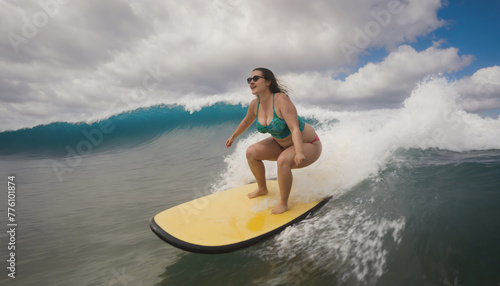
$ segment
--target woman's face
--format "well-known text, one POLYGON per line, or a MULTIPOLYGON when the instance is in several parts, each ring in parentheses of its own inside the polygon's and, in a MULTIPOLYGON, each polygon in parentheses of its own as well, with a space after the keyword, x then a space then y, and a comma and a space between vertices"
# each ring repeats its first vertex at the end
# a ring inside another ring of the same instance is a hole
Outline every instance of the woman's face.
POLYGON ((255 76, 259 76, 259 77, 257 81, 252 80, 249 85, 250 88, 252 92, 252 94, 257 95, 261 94, 266 91, 267 91, 270 84, 270 81, 265 80, 261 71, 257 70, 256 70, 251 73, 250 77, 252 78, 255 76))

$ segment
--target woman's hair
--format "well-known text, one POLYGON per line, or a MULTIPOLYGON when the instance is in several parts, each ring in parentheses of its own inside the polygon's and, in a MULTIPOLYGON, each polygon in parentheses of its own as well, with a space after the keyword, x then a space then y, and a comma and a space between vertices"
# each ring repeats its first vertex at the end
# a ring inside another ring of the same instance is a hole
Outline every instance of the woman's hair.
POLYGON ((272 93, 276 93, 280 92, 283 93, 288 96, 291 90, 290 89, 286 84, 276 78, 272 71, 266 68, 260 67, 256 68, 252 71, 260 71, 265 79, 270 81, 271 83, 269 87, 269 88, 272 93))

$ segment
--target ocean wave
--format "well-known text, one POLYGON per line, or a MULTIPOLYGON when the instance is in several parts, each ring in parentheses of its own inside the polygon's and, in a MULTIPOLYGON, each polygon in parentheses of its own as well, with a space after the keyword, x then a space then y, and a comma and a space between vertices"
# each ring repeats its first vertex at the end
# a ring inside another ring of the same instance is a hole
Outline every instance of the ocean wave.
MULTIPOLYGON (((280 284, 289 284, 298 279, 307 279, 317 273, 322 273, 326 280, 336 280, 339 284, 362 285, 389 284, 378 281, 384 274, 390 273, 385 279, 404 280, 390 285, 419 285, 417 281, 426 274, 430 280, 439 282, 457 279, 455 263, 460 258, 467 262, 460 266, 472 273, 496 273, 493 266, 488 269, 480 264, 485 257, 479 256, 476 241, 477 237, 484 237, 482 255, 489 256, 490 250, 498 248, 496 242, 500 234, 494 226, 498 224, 500 212, 496 209, 499 199, 500 150, 461 152, 431 149, 400 150, 393 155, 383 170, 354 186, 343 196, 329 202, 315 215, 300 223, 286 229, 263 247, 255 250, 252 254, 276 264, 276 272, 280 272, 280 284), (394 273, 401 273, 396 263, 402 263, 405 269, 411 269, 415 264, 409 257, 422 261, 423 268, 417 268, 408 277, 394 278, 394 273), (437 260, 445 266, 437 269, 432 265, 437 260), (462 237, 459 242, 455 237, 462 237), (429 253, 429 246, 434 250, 429 253)), ((485 277, 478 275, 476 279, 486 286, 485 277)))
MULTIPOLYGON (((353 183, 373 172, 398 148, 413 148, 424 149, 433 148, 457 151, 500 149, 500 119, 483 118, 476 114, 467 113, 455 86, 443 78, 429 78, 421 83, 404 102, 402 107, 398 109, 359 111, 334 111, 316 107, 305 107, 297 104, 298 113, 315 126, 324 144, 324 153, 318 164, 329 174, 336 168, 351 166, 359 170, 359 178, 351 178, 353 183), (361 167, 351 162, 365 162, 361 167)), ((69 122, 58 122, 12 131, 0 132, 0 155, 24 153, 45 153, 49 154, 67 153, 67 146, 99 149, 118 147, 126 148, 147 142, 175 128, 190 128, 191 126, 214 125, 230 122, 235 125, 245 116, 246 106, 239 104, 229 104, 231 98, 184 100, 182 104, 160 105, 139 108, 132 111, 124 112, 101 119, 75 123, 69 122)))
POLYGON ((12 131, 5 131, 0 133, 0 155, 26 154, 47 155, 63 155, 69 152, 88 153, 88 149, 97 150, 107 150, 111 148, 126 148, 135 146, 154 139, 176 128, 189 128, 201 126, 220 124, 242 118, 246 112, 243 107, 220 103, 203 108, 198 111, 188 111, 184 107, 176 105, 163 105, 140 109, 115 115, 105 119, 88 123, 82 122, 76 123, 60 122, 12 131))

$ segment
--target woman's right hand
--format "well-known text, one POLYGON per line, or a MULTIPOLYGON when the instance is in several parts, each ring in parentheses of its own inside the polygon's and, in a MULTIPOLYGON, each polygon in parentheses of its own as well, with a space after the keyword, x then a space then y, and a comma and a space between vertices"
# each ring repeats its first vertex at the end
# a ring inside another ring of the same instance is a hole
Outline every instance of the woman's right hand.
POLYGON ((230 148, 235 139, 232 135, 228 140, 227 138, 226 144, 226 148, 230 148))

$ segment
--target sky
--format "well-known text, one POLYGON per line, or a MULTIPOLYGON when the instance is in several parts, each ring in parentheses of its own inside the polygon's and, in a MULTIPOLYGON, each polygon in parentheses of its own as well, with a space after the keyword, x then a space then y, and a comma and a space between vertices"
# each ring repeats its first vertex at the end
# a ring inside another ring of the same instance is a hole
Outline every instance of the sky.
POLYGON ((315 0, 310 1, 288 0, 263 1, 225 0, 202 1, 52 0, 28 1, 0 0, 0 130, 12 130, 57 121, 79 122, 102 118, 121 111, 159 104, 181 104, 191 109, 221 101, 236 104, 248 104, 252 97, 245 80, 255 67, 268 67, 294 90, 291 96, 296 104, 339 111, 399 108, 419 83, 430 77, 444 77, 458 89, 457 96, 468 101, 466 111, 496 117, 500 111, 500 56, 498 47, 500 43, 500 0, 444 0, 351 0, 347 1, 315 0))

